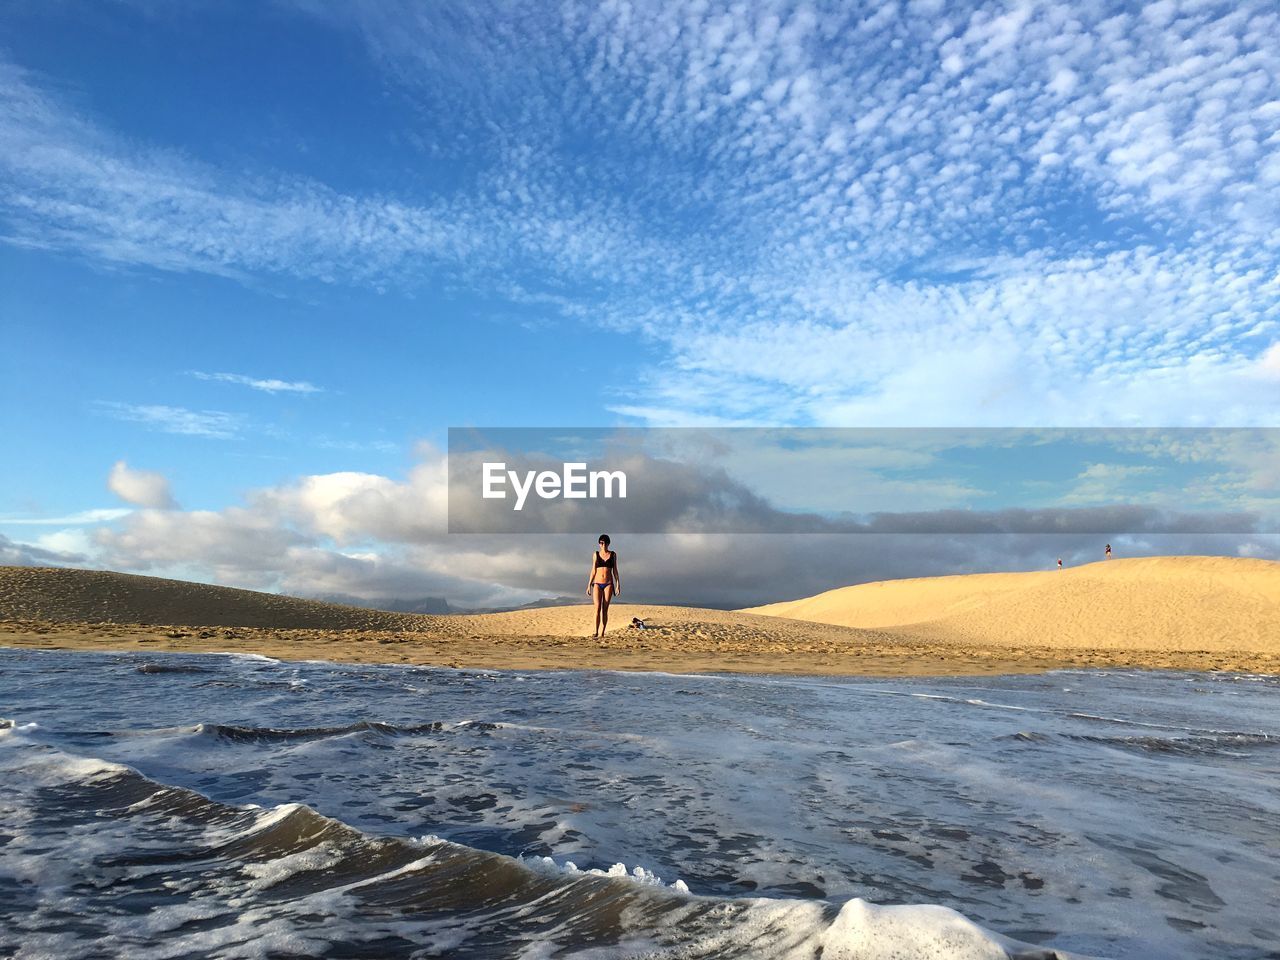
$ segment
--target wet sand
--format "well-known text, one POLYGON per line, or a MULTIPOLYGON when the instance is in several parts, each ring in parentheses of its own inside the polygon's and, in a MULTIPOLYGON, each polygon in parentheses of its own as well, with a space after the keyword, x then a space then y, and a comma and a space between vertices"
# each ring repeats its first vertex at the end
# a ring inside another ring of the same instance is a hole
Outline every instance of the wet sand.
POLYGON ((893 676, 924 675, 987 675, 1035 672, 1066 668, 1142 668, 1280 673, 1280 656, 1251 652, 1035 647, 1000 648, 926 642, 860 633, 779 631, 775 633, 708 630, 709 624, 687 621, 644 632, 620 629, 598 639, 552 635, 454 635, 417 631, 337 630, 166 626, 17 620, 0 622, 0 646, 52 649, 204 653, 225 652, 256 654, 280 659, 412 664, 475 669, 563 669, 642 670, 681 673, 740 673, 893 676))

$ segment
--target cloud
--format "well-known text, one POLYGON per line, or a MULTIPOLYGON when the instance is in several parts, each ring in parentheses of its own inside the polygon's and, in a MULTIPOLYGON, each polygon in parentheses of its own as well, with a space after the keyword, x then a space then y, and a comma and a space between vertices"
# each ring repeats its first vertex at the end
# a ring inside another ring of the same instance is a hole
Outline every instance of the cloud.
POLYGON ((234 414, 218 411, 196 411, 184 408, 164 405, 141 405, 110 401, 99 401, 95 406, 98 411, 115 419, 143 424, 161 432, 219 439, 229 439, 235 436, 240 424, 240 418, 234 414))
POLYGON ((83 563, 87 558, 81 554, 55 549, 48 549, 38 546, 14 541, 0 533, 0 565, 27 566, 50 566, 73 565, 83 563))
MULTIPOLYGON (((199 273, 256 283, 264 276, 385 289, 468 289, 511 304, 518 323, 548 315, 647 340, 646 367, 619 386, 614 410, 645 422, 867 425, 1267 424, 1276 422, 1280 143, 1280 14, 1267 2, 1185 4, 916 2, 865 7, 766 0, 732 14, 701 3, 471 3, 449 9, 401 0, 368 4, 281 3, 359 39, 409 104, 396 135, 421 146, 413 159, 468 173, 423 188, 408 180, 360 192, 247 160, 230 170, 86 112, 64 82, 0 61, 0 216, 3 242, 123 267, 199 273)), ((252 492, 242 504, 215 511, 141 509, 93 532, 94 555, 122 568, 196 574, 236 585, 377 595, 445 594, 465 606, 527 591, 563 593, 584 567, 578 537, 446 537, 442 468, 430 455, 404 479, 357 471, 313 476, 252 492)), ((874 577, 1032 566, 1055 555, 1095 557, 1094 540, 950 533, 929 537, 632 537, 622 549, 640 596, 698 602, 756 602, 874 577)), ((105 402, 98 412, 165 432, 228 439, 243 428, 233 413, 105 402)), ((1132 550, 1273 551, 1269 539, 1142 537, 1132 550)), ((305 393, 300 382, 213 373, 204 376, 268 391, 305 393)), ((1240 494, 1276 489, 1275 460, 1257 459, 1240 494)), ((688 482, 668 506, 698 510, 717 489, 688 482)))
POLYGON ((1280 14, 1262 0, 1180 7, 1053 3, 884 4, 875 10, 767 0, 733 16, 701 4, 472 4, 447 16, 421 3, 328 4, 300 0, 289 6, 359 39, 411 103, 404 136, 431 135, 423 156, 470 172, 461 187, 363 196, 286 173, 229 174, 161 146, 124 140, 44 90, 51 84, 11 66, 0 76, 0 161, 16 188, 4 208, 12 242, 171 270, 281 275, 374 286, 455 283, 536 311, 646 338, 662 359, 620 390, 614 410, 657 423, 974 424, 1275 423, 1275 397, 1260 357, 1275 340, 1280 208, 1273 181, 1280 159, 1280 55, 1267 38, 1280 31, 1280 14))
POLYGON ((343 547, 374 541, 393 543, 433 543, 445 535, 447 492, 444 476, 444 458, 430 453, 426 459, 413 469, 405 483, 375 474, 344 472, 304 477, 292 484, 253 491, 248 498, 252 510, 261 515, 280 518, 311 537, 326 538, 343 547))
POLYGON ((36 537, 33 543, 29 545, 64 557, 59 563, 82 563, 94 552, 89 530, 82 526, 56 530, 36 537))
POLYGON ((926 5, 883 5, 872 16, 837 6, 767 2, 732 17, 696 4, 563 6, 555 13, 520 8, 518 32, 472 30, 487 18, 481 6, 446 25, 412 2, 369 8, 306 5, 309 11, 362 36, 376 61, 428 103, 445 87, 466 105, 463 115, 508 133, 499 155, 523 195, 609 199, 666 244, 618 251, 609 299, 564 307, 566 313, 650 336, 668 355, 612 408, 653 423, 973 424, 1273 423, 1269 393, 1250 376, 1262 343, 1275 328, 1277 201, 1268 181, 1280 139, 1280 55, 1262 39, 1280 20, 1267 4, 1207 5, 1166 17, 1116 4, 968 4, 941 12, 926 5), (603 129, 619 149, 592 156, 593 178, 584 183, 556 143, 603 129), (505 106, 517 88, 524 108, 514 119, 505 106), (686 197, 698 197, 691 230, 686 197))
MULTIPOLYGON (((1202 532, 1280 532, 1279 501, 1254 498, 1241 507, 1233 497, 1183 504, 1189 485, 1204 484, 1228 489, 1229 468, 1215 460, 1215 471, 1180 472, 1175 480, 1165 474, 1168 464, 1083 464, 1075 478, 1047 482, 1036 462, 1044 447, 1003 434, 983 438, 977 431, 921 437, 884 430, 879 448, 857 450, 857 440, 832 438, 827 449, 797 433, 774 438, 707 433, 707 442, 739 447, 702 460, 629 448, 609 451, 603 463, 626 476, 627 498, 542 499, 532 492, 517 511, 513 481, 500 481, 496 499, 483 496, 481 463, 499 462, 521 479, 543 472, 559 477, 564 463, 550 453, 533 452, 534 444, 555 443, 539 430, 535 440, 474 452, 451 451, 449 458, 448 530, 453 534, 594 534, 605 528, 614 533, 921 534, 955 535, 977 533, 1070 534, 1202 532), (771 500, 726 470, 727 465, 765 478, 775 497, 771 500), (931 449, 950 454, 946 462, 920 463, 931 449), (815 512, 813 488, 825 511, 815 512), (795 457, 784 473, 776 467, 795 457)), ((1046 434, 1040 443, 1054 443, 1053 460, 1070 465, 1084 451, 1067 448, 1070 438, 1046 434)), ((351 477, 367 487, 373 478, 342 474, 313 479, 345 485, 351 477)), ((352 498, 324 502, 326 515, 352 498)), ((1104 437, 1088 436, 1078 444, 1105 443, 1104 437)), ((397 522, 385 540, 410 527, 397 522)), ((344 520, 370 513, 343 509, 344 520)), ((353 538, 346 525, 337 532, 345 542, 353 538)), ((374 512, 389 498, 380 489, 374 512)))
POLYGON ((401 449, 399 445, 393 442, 385 440, 343 440, 321 435, 315 441, 317 446, 327 449, 351 452, 371 452, 383 454, 394 453, 401 449))
POLYGON ((1152 497, 1151 486, 1131 481, 1149 479, 1157 470, 1154 466, 1146 465, 1106 463, 1092 463, 1079 472, 1075 478, 1071 489, 1060 498, 1062 504, 1098 504, 1137 497, 1149 501, 1152 497))
MULTIPOLYGON (((470 608, 523 602, 540 596, 575 595, 585 582, 594 535, 539 534, 458 536, 446 534, 447 478, 442 455, 424 446, 419 464, 403 479, 351 472, 308 476, 248 493, 243 504, 216 511, 138 510, 116 526, 93 530, 94 562, 113 569, 201 579, 236 586, 304 594, 344 594, 376 602, 379 598, 445 597, 457 608, 470 608)), ((1215 533, 1215 519, 1183 523, 1179 534, 1153 532, 1170 529, 1170 517, 1142 507, 1112 507, 1072 513, 1081 528, 1108 533, 1047 534, 1045 522, 1018 511, 981 515, 954 511, 887 517, 856 534, 706 534, 691 532, 614 536, 625 568, 628 600, 735 607, 805 595, 845 584, 885 578, 996 570, 1048 568, 1059 555, 1071 563, 1097 558, 1104 538, 1123 555, 1172 552, 1280 556, 1280 536, 1215 533), (929 531, 922 535, 902 534, 911 528, 929 531)))
POLYGON ((175 509, 178 505, 171 492, 168 480, 161 473, 131 469, 124 460, 114 463, 109 475, 107 483, 109 489, 126 502, 145 508, 158 509, 175 509))
POLYGON ((256 390, 273 394, 282 393, 310 394, 323 392, 322 388, 305 381, 289 381, 273 378, 261 379, 239 374, 221 372, 215 373, 191 371, 191 375, 201 380, 231 383, 246 386, 256 390))
POLYGON ((163 149, 140 149, 102 129, 34 85, 30 74, 11 64, 0 62, 0 164, 13 184, 4 205, 14 242, 32 247, 79 250, 97 259, 177 271, 198 271, 233 277, 254 270, 289 273, 330 280, 363 262, 385 271, 409 250, 447 247, 452 228, 424 211, 403 208, 393 203, 361 203, 310 181, 284 176, 256 183, 231 177, 163 149))
POLYGON ((646 247, 617 212, 595 215, 583 205, 531 197, 495 187, 478 194, 416 200, 342 193, 313 179, 265 170, 247 177, 241 169, 229 173, 162 146, 141 147, 76 111, 64 98, 45 91, 52 84, 0 58, 0 166, 14 186, 0 202, 10 243, 37 249, 70 251, 112 263, 246 279, 251 275, 281 275, 332 283, 419 285, 440 278, 487 285, 498 268, 508 268, 508 282, 533 261, 556 272, 575 270, 605 278, 611 258, 646 247))
POLYGON ((641 395, 649 409, 621 403, 620 408, 655 421, 688 419, 702 411, 750 422, 788 421, 836 426, 947 425, 1205 425, 1274 424, 1272 388, 1255 374, 1255 359, 1235 345, 1271 325, 1270 280, 1221 282, 1224 261, 1214 254, 1156 252, 1148 250, 1053 262, 1038 256, 1002 261, 992 274, 942 285, 815 275, 797 300, 780 300, 768 319, 708 325, 692 322, 669 339, 680 374, 651 374, 641 395))
POLYGON ((72 514, 53 517, 0 517, 0 526, 15 525, 59 525, 63 526, 74 525, 92 525, 119 519, 133 512, 129 508, 100 508, 80 511, 72 514))
POLYGON ((1259 374, 1268 379, 1280 381, 1280 341, 1273 344, 1259 357, 1257 366, 1259 374))

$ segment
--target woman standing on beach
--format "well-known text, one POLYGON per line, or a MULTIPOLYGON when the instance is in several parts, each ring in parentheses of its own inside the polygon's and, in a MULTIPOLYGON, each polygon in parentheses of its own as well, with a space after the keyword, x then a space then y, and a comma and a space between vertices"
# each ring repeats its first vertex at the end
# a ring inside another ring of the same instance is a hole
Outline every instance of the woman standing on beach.
POLYGON ((610 550, 610 539, 608 535, 601 535, 593 558, 587 592, 593 599, 595 611, 595 629, 594 638, 602 637, 607 627, 609 605, 613 597, 620 593, 621 584, 617 553, 610 550))

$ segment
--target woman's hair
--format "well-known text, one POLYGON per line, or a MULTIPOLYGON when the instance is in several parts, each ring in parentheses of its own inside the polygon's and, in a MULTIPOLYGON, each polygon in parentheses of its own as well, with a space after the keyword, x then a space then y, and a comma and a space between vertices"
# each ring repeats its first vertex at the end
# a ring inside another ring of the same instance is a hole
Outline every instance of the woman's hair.
POLYGON ((603 542, 607 548, 611 544, 610 538, 607 534, 603 534, 598 538, 598 542, 603 542))

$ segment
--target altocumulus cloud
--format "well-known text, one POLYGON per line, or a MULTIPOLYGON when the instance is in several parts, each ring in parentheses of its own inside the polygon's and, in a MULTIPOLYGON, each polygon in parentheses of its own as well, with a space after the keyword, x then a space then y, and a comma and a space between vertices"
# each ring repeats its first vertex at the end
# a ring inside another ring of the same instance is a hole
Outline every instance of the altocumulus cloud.
POLYGON ((512 194, 578 198, 580 209, 610 197, 651 235, 668 240, 659 253, 645 246, 612 265, 615 296, 584 311, 666 343, 672 361, 618 410, 653 422, 978 423, 1249 423, 1266 421, 1270 391, 1259 383, 1260 355, 1275 340, 1277 131, 1280 127, 1276 11, 1269 4, 1110 4, 886 3, 875 8, 766 2, 729 13, 693 3, 565 5, 553 13, 518 7, 519 31, 471 29, 502 18, 483 6, 444 28, 413 2, 378 8, 308 7, 360 31, 374 56, 430 102, 454 46, 487 68, 456 79, 477 119, 497 124, 513 89, 534 89, 502 155, 503 181, 512 194), (619 150, 594 157, 592 184, 582 183, 568 157, 543 145, 546 131, 606 129, 619 150))
POLYGON ((730 14, 702 4, 474 4, 446 19, 431 5, 392 0, 378 5, 295 3, 298 12, 360 37, 374 61, 431 117, 433 142, 476 173, 463 187, 436 196, 351 195, 285 172, 245 181, 156 145, 141 149, 66 106, 42 79, 10 66, 0 71, 0 163, 20 190, 3 207, 14 242, 71 248, 112 261, 236 276, 269 273, 379 286, 441 276, 523 304, 651 339, 666 360, 629 387, 615 409, 641 421, 854 424, 1273 424, 1280 154, 1280 16, 1268 2, 1119 4, 893 2, 874 7, 765 1, 730 14))

